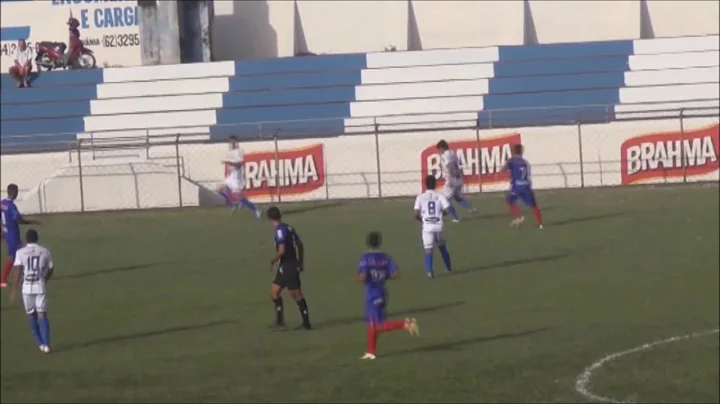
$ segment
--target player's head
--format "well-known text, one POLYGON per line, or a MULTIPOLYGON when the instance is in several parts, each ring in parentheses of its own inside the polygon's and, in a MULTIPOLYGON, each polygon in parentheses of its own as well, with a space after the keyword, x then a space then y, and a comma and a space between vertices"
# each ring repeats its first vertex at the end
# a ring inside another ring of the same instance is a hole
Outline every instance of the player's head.
POLYGON ((39 239, 39 236, 36 230, 32 229, 28 229, 25 236, 26 242, 27 243, 37 243, 39 239))
POLYGON ((436 190, 437 180, 434 175, 427 175, 425 179, 425 185, 427 190, 436 190))
POLYGON ((19 190, 17 185, 12 183, 7 186, 7 194, 9 199, 13 200, 17 198, 19 190))
POLYGON ((524 151, 524 147, 521 145, 523 144, 517 144, 513 146, 513 154, 517 156, 522 156, 522 155, 524 151))
POLYGON ((449 147, 448 143, 444 140, 441 140, 437 143, 436 148, 441 152, 443 152, 449 149, 449 147))
POLYGON ((278 207, 274 206, 271 206, 267 211, 267 216, 270 221, 274 222, 278 222, 282 219, 282 215, 278 207))
POLYGON ((237 136, 230 136, 228 139, 228 144, 230 149, 234 149, 237 148, 238 144, 238 140, 237 136))
POLYGON ((374 249, 378 249, 382 244, 382 237, 381 233, 376 231, 371 231, 366 237, 366 244, 369 248, 374 249))

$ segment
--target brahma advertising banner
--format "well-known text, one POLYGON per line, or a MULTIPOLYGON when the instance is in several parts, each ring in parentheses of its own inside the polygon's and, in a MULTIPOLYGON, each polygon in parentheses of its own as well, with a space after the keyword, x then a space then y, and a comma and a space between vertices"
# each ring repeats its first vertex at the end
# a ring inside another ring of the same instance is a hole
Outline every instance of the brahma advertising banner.
POLYGON ((2 55, 1 64, 4 73, 12 65, 14 52, 20 39, 25 39, 33 49, 36 42, 47 41, 68 43, 68 29, 66 22, 71 15, 81 23, 79 28, 83 44, 94 52, 98 67, 137 66, 141 64, 139 33, 139 14, 136 0, 14 0, 2 2, 0 46, 2 55))
MULTIPOLYGON (((507 190, 507 178, 500 171, 511 154, 512 145, 522 144, 532 168, 531 178, 536 189, 554 189, 711 181, 720 180, 720 126, 717 118, 690 118, 601 124, 485 130, 440 130, 431 132, 385 135, 355 135, 332 138, 248 142, 241 145, 245 152, 246 194, 259 202, 280 201, 310 201, 334 199, 371 199, 381 197, 410 197, 423 191, 423 177, 431 173, 444 181, 440 157, 435 146, 440 139, 446 140, 459 157, 467 192, 494 192, 507 190)), ((121 207, 116 197, 105 209, 125 208, 129 209, 178 206, 178 187, 182 184, 183 206, 203 205, 201 195, 211 193, 223 182, 226 172, 222 164, 227 152, 227 144, 181 144, 177 149, 173 146, 149 146, 150 159, 144 161, 147 174, 138 175, 137 164, 120 170, 123 159, 127 159, 127 151, 106 152, 111 159, 93 159, 91 154, 82 156, 85 177, 83 190, 86 203, 85 208, 102 209, 102 195, 127 195, 121 207), (105 173, 113 168, 114 181, 91 182, 93 170, 105 173), (175 167, 173 162, 180 162, 180 168, 175 167)), ((80 210, 77 159, 68 162, 67 152, 30 155, 9 155, 0 160, 2 187, 11 181, 19 184, 25 192, 19 205, 27 213, 80 210)))

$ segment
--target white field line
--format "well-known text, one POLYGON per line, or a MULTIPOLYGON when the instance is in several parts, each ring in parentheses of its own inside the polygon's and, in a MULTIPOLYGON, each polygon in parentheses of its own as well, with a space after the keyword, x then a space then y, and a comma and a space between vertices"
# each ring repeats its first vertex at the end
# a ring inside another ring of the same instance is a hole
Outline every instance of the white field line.
POLYGON ((631 403, 631 401, 624 401, 613 398, 601 396, 592 392, 589 387, 590 382, 594 372, 598 370, 608 363, 621 357, 655 348, 659 346, 679 341, 698 338, 719 333, 720 329, 706 331, 673 337, 648 343, 634 348, 623 351, 610 354, 602 358, 586 368, 577 378, 575 384, 575 388, 576 392, 588 399, 595 401, 620 404, 631 403))

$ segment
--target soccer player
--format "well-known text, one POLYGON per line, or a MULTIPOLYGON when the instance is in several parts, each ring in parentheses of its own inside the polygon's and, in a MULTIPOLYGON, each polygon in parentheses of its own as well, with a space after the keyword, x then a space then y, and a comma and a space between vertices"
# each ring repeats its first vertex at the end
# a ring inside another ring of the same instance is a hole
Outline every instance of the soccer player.
POLYGON ((245 197, 243 192, 245 185, 244 158, 244 154, 238 143, 238 138, 232 135, 229 139, 229 148, 226 159, 221 162, 229 168, 229 172, 225 180, 224 186, 221 187, 220 194, 225 199, 227 203, 233 206, 233 212, 239 208, 246 208, 254 212, 258 220, 261 216, 261 210, 254 204, 245 197))
POLYGON ((386 281, 397 279, 398 267, 390 256, 379 250, 382 243, 381 233, 377 232, 370 232, 366 239, 366 244, 371 250, 361 256, 357 272, 357 280, 365 284, 365 312, 368 325, 367 334, 367 352, 360 358, 364 360, 376 360, 376 348, 378 335, 385 332, 401 330, 406 330, 412 335, 419 335, 419 330, 416 319, 407 318, 403 320, 386 320, 387 296, 386 281))
POLYGON ((506 195, 506 202, 513 219, 510 225, 514 227, 520 226, 525 221, 517 205, 517 199, 522 200, 524 204, 531 208, 535 217, 537 224, 541 230, 543 226, 542 216, 537 204, 532 186, 530 174, 530 165, 528 161, 523 158, 524 149, 522 145, 518 144, 513 147, 513 156, 509 158, 502 170, 503 171, 508 171, 510 175, 510 189, 506 195))
POLYGON ((38 234, 34 229, 29 229, 26 234, 26 245, 18 250, 14 265, 16 271, 15 280, 9 301, 14 301, 18 285, 22 282, 22 292, 25 309, 29 317, 31 331, 40 350, 44 353, 50 353, 50 326, 47 314, 47 284, 53 273, 54 267, 50 251, 46 248, 38 244, 39 238, 38 234))
POLYGON ((283 301, 281 295, 283 289, 287 289, 298 306, 302 319, 302 328, 310 331, 311 327, 307 303, 301 289, 300 274, 303 270, 304 256, 304 245, 294 228, 281 221, 282 217, 280 210, 273 206, 268 209, 267 216, 274 228, 274 239, 276 247, 276 255, 271 261, 271 271, 275 270, 275 265, 279 263, 275 278, 271 285, 271 298, 275 306, 276 316, 276 327, 280 328, 285 327, 283 301))
MULTIPOLYGON (((440 151, 444 169, 445 183, 443 194, 449 201, 453 199, 470 212, 473 212, 471 204, 465 197, 463 193, 463 184, 462 173, 457 156, 453 151, 449 149, 448 143, 444 140, 440 140, 435 147, 440 151)), ((454 222, 459 222, 459 217, 453 205, 450 204, 449 212, 454 222)))
POLYGON ((432 175, 428 175, 425 180, 426 191, 416 197, 414 208, 415 218, 422 223, 422 239, 425 252, 425 268, 428 279, 434 279, 433 266, 433 255, 434 247, 437 246, 439 250, 447 272, 451 272, 451 258, 444 239, 443 232, 443 216, 448 213, 451 205, 445 196, 435 191, 437 179, 432 175))
POLYGON ((9 274, 12 269, 17 251, 22 247, 22 243, 20 235, 19 224, 41 224, 37 221, 24 219, 14 202, 18 196, 18 186, 10 183, 7 187, 7 198, 0 201, 0 210, 2 217, 2 233, 6 243, 8 254, 6 262, 4 263, 0 280, 0 287, 4 288, 7 287, 7 282, 9 274))

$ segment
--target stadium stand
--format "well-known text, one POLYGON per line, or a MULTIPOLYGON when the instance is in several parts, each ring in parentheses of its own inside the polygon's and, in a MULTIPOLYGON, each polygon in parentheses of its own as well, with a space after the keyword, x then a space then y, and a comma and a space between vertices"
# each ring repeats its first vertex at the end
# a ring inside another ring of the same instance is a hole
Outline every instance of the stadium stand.
POLYGON ((221 139, 233 134, 249 139, 279 135, 285 137, 313 137, 371 130, 374 125, 402 129, 432 125, 478 125, 482 128, 611 121, 627 117, 677 115, 680 108, 718 107, 719 57, 717 36, 462 49, 298 57, 242 62, 230 62, 41 73, 28 89, 16 89, 11 78, 3 74, 0 113, 2 144, 39 142, 45 139, 64 144, 82 138, 143 137, 181 133, 221 139))

